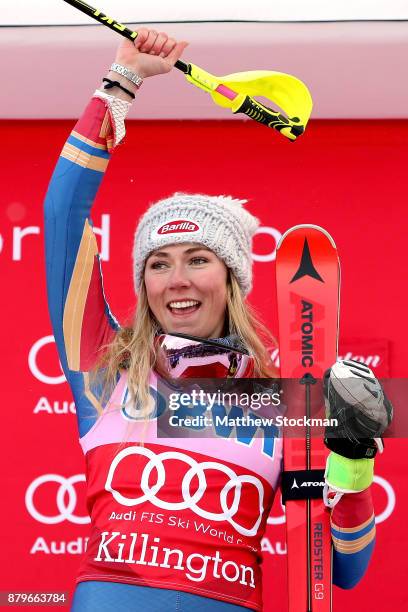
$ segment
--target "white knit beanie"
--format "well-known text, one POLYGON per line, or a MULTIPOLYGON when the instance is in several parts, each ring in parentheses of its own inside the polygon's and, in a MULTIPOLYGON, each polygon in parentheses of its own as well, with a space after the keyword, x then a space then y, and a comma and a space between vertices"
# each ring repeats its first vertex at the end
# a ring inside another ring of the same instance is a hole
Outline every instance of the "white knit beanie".
POLYGON ((248 200, 241 200, 228 196, 213 196, 194 194, 175 193, 173 196, 159 201, 151 206, 140 220, 135 234, 133 254, 135 290, 137 294, 140 287, 146 260, 153 251, 164 245, 192 242, 202 244, 214 252, 233 272, 244 294, 248 294, 252 286, 252 265, 251 254, 252 238, 260 222, 242 206, 248 200))

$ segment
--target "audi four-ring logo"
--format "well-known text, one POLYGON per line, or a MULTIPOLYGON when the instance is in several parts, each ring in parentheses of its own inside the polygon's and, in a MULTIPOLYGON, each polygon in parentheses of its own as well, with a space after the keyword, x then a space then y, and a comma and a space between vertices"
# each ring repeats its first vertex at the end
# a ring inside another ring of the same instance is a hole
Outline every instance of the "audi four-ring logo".
POLYGON ((231 468, 214 461, 199 462, 181 452, 169 451, 156 454, 144 447, 137 446, 124 449, 114 458, 110 467, 105 487, 120 504, 127 506, 136 506, 147 501, 164 510, 180 510, 189 509, 199 516, 212 521, 228 521, 241 535, 252 536, 256 535, 263 516, 263 510, 264 490, 261 481, 252 475, 237 475, 231 468), (130 455, 143 455, 149 460, 142 471, 141 482, 142 495, 138 497, 127 497, 114 488, 112 483, 116 468, 123 459, 130 455), (179 502, 168 502, 156 496, 165 483, 166 477, 164 462, 173 459, 178 460, 188 464, 189 468, 182 481, 181 490, 183 501, 179 502), (207 485, 205 474, 205 470, 217 470, 224 473, 229 479, 220 493, 220 502, 223 512, 216 513, 205 510, 198 505, 206 491, 207 485), (236 522, 233 517, 237 514, 241 500, 242 483, 250 483, 258 490, 258 507, 259 515, 253 526, 249 529, 236 522), (149 483, 149 476, 154 468, 157 474, 157 482, 150 488, 149 483), (191 494, 190 485, 194 477, 198 478, 199 485, 195 493, 191 494), (230 490, 234 491, 232 503, 228 506, 227 497, 230 490))
MULTIPOLYGON (((262 486, 257 479, 251 476, 238 476, 229 467, 213 462, 204 462, 199 464, 183 454, 174 452, 163 453, 156 456, 145 448, 137 447, 137 452, 148 457, 151 461, 146 466, 142 476, 142 489, 145 494, 137 499, 127 498, 112 488, 112 480, 118 462, 135 450, 129 448, 116 458, 112 464, 108 476, 106 487, 121 504, 129 506, 140 504, 144 501, 151 501, 163 509, 176 509, 190 508, 199 515, 210 520, 228 520, 241 533, 249 533, 253 535, 258 528, 263 513, 263 491, 262 486), (180 459, 179 454, 190 467, 182 482, 183 502, 171 503, 156 499, 156 494, 163 485, 165 477, 163 463, 165 459, 175 458, 180 459), (238 510, 242 482, 249 482, 255 484, 259 492, 259 506, 260 516, 251 530, 246 530, 234 522, 232 518, 238 510), (224 513, 212 513, 199 508, 197 503, 202 497, 206 485, 204 469, 219 469, 230 477, 230 481, 225 485, 220 495, 221 505, 224 513), (194 475, 198 475, 200 486, 194 495, 190 495, 190 484, 194 475), (148 484, 149 475, 155 467, 158 472, 158 481, 151 489, 148 484), (234 499, 229 509, 226 500, 230 488, 234 488, 234 499)), ((35 479, 29 486, 26 492, 25 499, 27 509, 32 517, 43 524, 58 524, 65 520, 77 524, 88 524, 90 520, 89 516, 78 516, 74 513, 77 503, 77 495, 74 485, 80 482, 85 482, 85 474, 79 474, 66 478, 56 474, 45 474, 35 479), (60 485, 57 492, 56 503, 59 513, 53 516, 45 515, 39 512, 34 503, 34 496, 38 489, 45 484, 52 482, 60 485), (68 503, 65 503, 65 495, 68 495, 68 503)), ((385 478, 375 475, 374 482, 385 490, 387 501, 385 509, 376 517, 376 524, 381 523, 388 519, 394 509, 396 501, 395 493, 391 484, 385 478)), ((269 517, 268 524, 275 525, 285 523, 285 514, 275 517, 269 517)))
POLYGON ((90 522, 89 516, 78 516, 74 514, 77 503, 77 496, 74 484, 86 481, 84 474, 77 474, 67 478, 61 476, 57 474, 46 474, 37 478, 31 483, 26 492, 25 499, 27 509, 33 518, 42 523, 49 524, 56 524, 66 520, 76 524, 86 524, 90 522), (34 495, 39 487, 50 482, 54 482, 60 485, 57 492, 56 503, 59 513, 54 516, 45 515, 39 512, 34 504, 34 495), (68 503, 65 503, 66 495, 68 496, 68 503))

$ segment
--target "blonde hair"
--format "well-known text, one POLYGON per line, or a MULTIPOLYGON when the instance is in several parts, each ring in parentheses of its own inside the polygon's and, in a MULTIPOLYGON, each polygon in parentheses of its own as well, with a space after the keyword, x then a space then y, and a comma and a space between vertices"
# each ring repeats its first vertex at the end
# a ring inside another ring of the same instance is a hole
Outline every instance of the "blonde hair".
MULTIPOLYGON (((118 373, 126 369, 128 373, 127 382, 131 400, 136 402, 142 408, 147 410, 149 403, 149 375, 156 362, 154 339, 160 327, 149 307, 144 280, 142 280, 132 327, 125 327, 119 330, 111 344, 107 346, 105 351, 97 367, 93 373, 93 378, 103 379, 103 388, 101 401, 102 405, 109 399, 117 382, 118 373)), ((237 280, 233 274, 229 271, 227 294, 226 312, 229 334, 235 334, 240 337, 250 353, 254 358, 254 378, 275 378, 279 375, 272 363, 268 348, 276 347, 276 342, 270 332, 260 320, 252 307, 246 302, 237 280)))

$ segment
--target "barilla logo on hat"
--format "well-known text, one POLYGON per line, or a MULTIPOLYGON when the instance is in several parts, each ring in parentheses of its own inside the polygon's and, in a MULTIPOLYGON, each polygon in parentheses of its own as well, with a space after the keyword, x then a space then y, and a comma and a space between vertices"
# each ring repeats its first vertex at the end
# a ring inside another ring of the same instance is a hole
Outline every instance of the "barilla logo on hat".
POLYGON ((199 225, 193 221, 184 219, 167 222, 163 225, 158 228, 154 233, 159 236, 171 234, 186 233, 194 233, 200 230, 199 225))

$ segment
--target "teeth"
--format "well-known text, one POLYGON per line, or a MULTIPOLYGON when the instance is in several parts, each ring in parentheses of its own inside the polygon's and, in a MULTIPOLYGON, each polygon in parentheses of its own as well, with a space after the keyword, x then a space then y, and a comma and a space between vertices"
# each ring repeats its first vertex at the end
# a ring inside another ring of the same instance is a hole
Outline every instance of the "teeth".
POLYGON ((198 301, 190 300, 189 301, 173 302, 172 302, 169 304, 170 308, 186 308, 194 306, 199 304, 199 302, 198 301))

